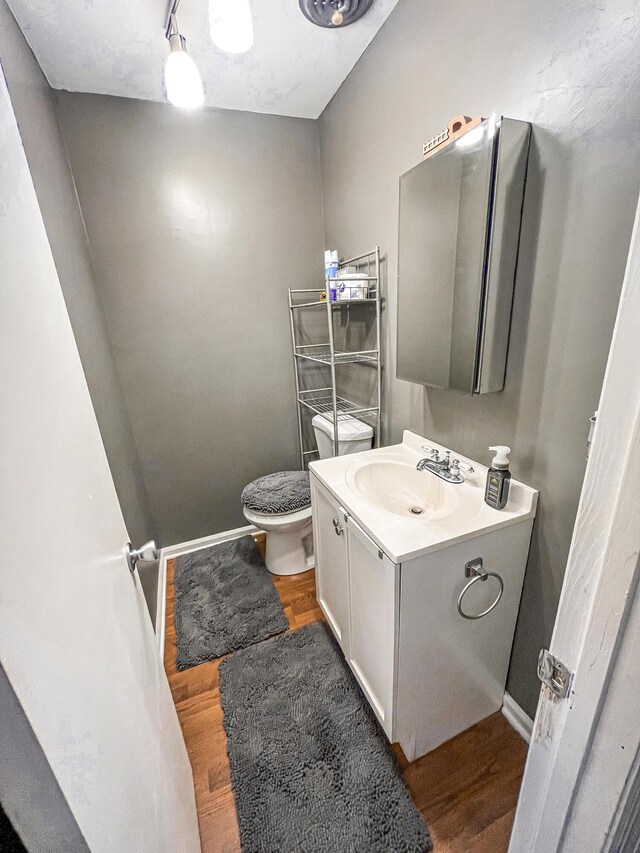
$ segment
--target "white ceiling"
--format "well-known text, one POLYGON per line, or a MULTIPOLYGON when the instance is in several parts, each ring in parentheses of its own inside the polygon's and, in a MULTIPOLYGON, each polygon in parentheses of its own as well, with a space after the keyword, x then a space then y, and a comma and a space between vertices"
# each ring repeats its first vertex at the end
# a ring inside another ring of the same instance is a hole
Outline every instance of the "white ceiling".
MULTIPOLYGON (((207 0, 181 0, 178 16, 180 30, 186 38, 188 50, 201 71, 208 106, 312 118, 317 118, 399 0, 375 0, 372 9, 359 21, 343 29, 329 30, 317 27, 304 18, 296 0, 251 0, 254 20, 254 46, 247 54, 236 56, 225 54, 216 49, 210 40, 208 29, 207 0)), ((165 101, 162 83, 163 63, 169 48, 163 34, 167 0, 7 0, 52 87, 60 89, 165 101)))

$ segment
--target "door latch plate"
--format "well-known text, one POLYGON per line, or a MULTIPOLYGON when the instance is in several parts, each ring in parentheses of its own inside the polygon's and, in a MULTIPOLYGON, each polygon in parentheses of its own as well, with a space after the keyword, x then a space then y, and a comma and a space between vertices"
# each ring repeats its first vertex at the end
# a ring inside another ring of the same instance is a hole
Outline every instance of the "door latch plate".
POLYGON ((557 658, 546 649, 542 649, 539 655, 537 669, 538 676, 541 682, 549 688, 558 698, 563 699, 567 697, 570 689, 573 677, 573 672, 568 669, 564 663, 557 658))

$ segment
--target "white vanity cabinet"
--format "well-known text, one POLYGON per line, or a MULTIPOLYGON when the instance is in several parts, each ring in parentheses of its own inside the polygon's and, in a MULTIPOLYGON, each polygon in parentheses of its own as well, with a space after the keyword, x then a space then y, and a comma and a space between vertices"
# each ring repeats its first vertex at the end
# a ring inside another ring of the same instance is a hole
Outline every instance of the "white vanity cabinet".
POLYGON ((321 608, 354 674, 390 740, 394 738, 394 709, 396 676, 399 566, 390 560, 343 507, 312 477, 312 498, 316 568, 317 597, 321 608))
POLYGON ((346 657, 349 653, 349 629, 350 625, 347 538, 345 533, 346 513, 329 493, 316 484, 311 477, 314 539, 314 549, 316 566, 322 565, 322 572, 316 572, 316 595, 321 608, 346 657))
POLYGON ((350 617, 350 643, 347 658, 352 670, 390 740, 394 740, 394 712, 397 650, 398 592, 400 566, 393 563, 361 528, 352 516, 348 516, 346 525, 348 561, 350 617))
MULTIPOLYGON (((533 522, 533 513, 489 516, 501 522, 436 546, 430 545, 420 554, 391 559, 382 548, 391 523, 381 512, 375 515, 338 483, 340 498, 316 474, 339 464, 336 459, 311 466, 311 483, 318 601, 352 671, 390 741, 399 743, 410 762, 501 708, 533 522), (467 567, 480 561, 488 575, 484 580, 467 573, 467 567), (381 525, 363 523, 368 514, 381 525)), ((416 522, 427 535, 436 536, 443 522, 416 522)), ((407 527, 407 538, 415 528, 407 527)))

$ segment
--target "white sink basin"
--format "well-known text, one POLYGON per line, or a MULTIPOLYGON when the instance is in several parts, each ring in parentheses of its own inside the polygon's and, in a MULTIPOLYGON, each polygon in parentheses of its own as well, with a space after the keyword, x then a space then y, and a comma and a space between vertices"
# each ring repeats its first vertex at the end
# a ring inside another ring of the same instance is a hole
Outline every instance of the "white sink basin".
POLYGON ((402 444, 311 462, 310 471, 346 511, 354 517, 369 536, 393 562, 399 563, 477 535, 533 517, 535 513, 537 492, 512 478, 507 506, 501 512, 490 507, 483 501, 487 469, 484 465, 409 431, 405 431, 402 444), (472 465, 476 472, 467 477, 463 483, 448 483, 427 470, 417 471, 416 464, 426 455, 425 444, 443 454, 448 450, 466 466, 472 465))
POLYGON ((354 472, 347 472, 347 480, 350 486, 366 500, 383 509, 404 517, 425 519, 435 521, 449 517, 460 504, 454 488, 429 472, 417 471, 415 465, 391 461, 373 461, 367 464, 356 466, 354 472))

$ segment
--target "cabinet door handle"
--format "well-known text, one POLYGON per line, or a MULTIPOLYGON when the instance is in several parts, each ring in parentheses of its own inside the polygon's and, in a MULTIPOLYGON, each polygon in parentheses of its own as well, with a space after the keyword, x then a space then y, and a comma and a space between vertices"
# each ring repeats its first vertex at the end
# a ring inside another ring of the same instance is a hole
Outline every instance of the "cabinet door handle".
POLYGON ((339 518, 335 517, 333 520, 334 531, 338 536, 342 534, 343 530, 342 526, 340 524, 339 518))

